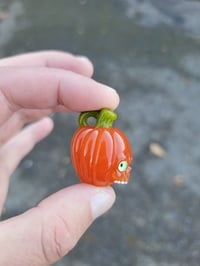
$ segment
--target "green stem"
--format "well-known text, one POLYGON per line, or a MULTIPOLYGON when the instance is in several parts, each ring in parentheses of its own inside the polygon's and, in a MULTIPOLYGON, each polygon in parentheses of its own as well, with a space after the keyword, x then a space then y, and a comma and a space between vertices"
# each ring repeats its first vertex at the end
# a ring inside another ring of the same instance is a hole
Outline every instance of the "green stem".
POLYGON ((114 112, 108 109, 104 108, 105 109, 100 110, 99 115, 96 122, 95 127, 111 128, 113 123, 113 121, 117 119, 117 114, 114 112))
POLYGON ((96 119, 96 122, 95 127, 99 128, 100 127, 107 128, 111 128, 113 123, 113 121, 117 119, 117 114, 114 112, 108 109, 105 108, 98 111, 90 111, 82 112, 79 116, 78 122, 80 127, 85 126, 89 126, 88 121, 89 118, 92 117, 96 119))

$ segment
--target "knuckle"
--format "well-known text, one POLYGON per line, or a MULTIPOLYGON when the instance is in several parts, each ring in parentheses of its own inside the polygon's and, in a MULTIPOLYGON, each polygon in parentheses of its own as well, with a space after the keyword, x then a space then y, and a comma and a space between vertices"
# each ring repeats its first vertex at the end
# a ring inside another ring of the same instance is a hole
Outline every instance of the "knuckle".
POLYGON ((70 227, 66 220, 61 216, 55 216, 53 217, 48 217, 48 227, 46 226, 47 222, 45 222, 43 228, 42 227, 41 240, 41 248, 43 255, 43 256, 48 263, 51 263, 56 261, 60 259, 68 253, 75 245, 77 241, 75 239, 72 233, 71 232, 70 227))

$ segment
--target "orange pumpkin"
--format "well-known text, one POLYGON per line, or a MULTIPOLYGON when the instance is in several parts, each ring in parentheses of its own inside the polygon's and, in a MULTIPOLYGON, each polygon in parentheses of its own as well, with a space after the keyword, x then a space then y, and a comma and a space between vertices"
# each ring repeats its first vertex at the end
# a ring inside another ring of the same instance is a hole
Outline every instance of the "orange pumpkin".
POLYGON ((130 176, 132 157, 131 147, 127 138, 118 128, 112 128, 112 123, 117 117, 116 113, 107 109, 103 109, 99 111, 84 112, 79 115, 79 123, 80 127, 74 134, 71 145, 71 155, 73 164, 76 172, 82 182, 98 186, 107 186, 114 183, 119 183, 124 184, 128 183, 130 176), (95 126, 88 125, 88 119, 93 116, 96 120, 95 126))

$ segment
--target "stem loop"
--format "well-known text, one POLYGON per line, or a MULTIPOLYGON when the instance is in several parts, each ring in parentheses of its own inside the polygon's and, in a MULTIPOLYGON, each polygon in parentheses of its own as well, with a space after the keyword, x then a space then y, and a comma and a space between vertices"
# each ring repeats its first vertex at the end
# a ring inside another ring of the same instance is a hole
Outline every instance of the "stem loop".
POLYGON ((79 126, 81 127, 85 126, 89 126, 88 121, 88 119, 92 117, 96 119, 96 122, 94 127, 101 128, 99 127, 106 128, 111 128, 113 123, 113 121, 117 119, 117 115, 115 112, 105 108, 97 111, 88 111, 80 113, 78 120, 79 126))

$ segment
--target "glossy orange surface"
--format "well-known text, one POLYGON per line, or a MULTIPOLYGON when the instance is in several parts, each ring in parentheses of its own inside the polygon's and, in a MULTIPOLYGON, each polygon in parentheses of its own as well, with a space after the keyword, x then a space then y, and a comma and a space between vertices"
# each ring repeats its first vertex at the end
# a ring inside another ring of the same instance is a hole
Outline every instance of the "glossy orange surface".
POLYGON ((79 128, 75 133, 72 140, 71 146, 71 150, 72 162, 74 166, 76 172, 82 182, 87 183, 98 186, 107 186, 114 183, 120 183, 125 184, 129 181, 131 168, 132 156, 131 148, 128 140, 126 136, 119 129, 115 128, 98 128, 90 126, 85 126, 79 128))

